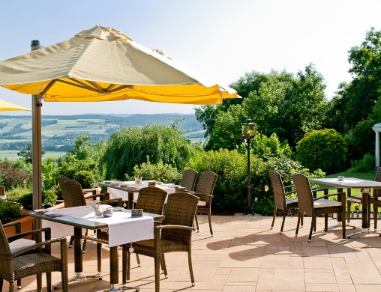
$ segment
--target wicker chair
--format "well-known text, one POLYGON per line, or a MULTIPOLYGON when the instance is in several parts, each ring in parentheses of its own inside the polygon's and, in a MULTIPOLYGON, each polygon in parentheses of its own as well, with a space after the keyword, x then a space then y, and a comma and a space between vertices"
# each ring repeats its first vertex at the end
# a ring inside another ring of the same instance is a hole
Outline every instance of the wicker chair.
POLYGON ((311 242, 312 232, 316 222, 316 217, 319 215, 325 215, 325 226, 324 231, 327 232, 328 228, 328 214, 335 213, 341 213, 343 217, 342 218, 342 230, 343 238, 346 239, 346 225, 345 221, 346 209, 346 194, 343 192, 332 194, 322 196, 315 199, 313 196, 308 177, 301 174, 293 174, 293 180, 296 188, 298 199, 298 205, 299 213, 297 227, 295 235, 297 238, 299 229, 300 221, 301 217, 305 214, 312 217, 310 230, 308 242, 311 242), (341 202, 337 201, 327 200, 326 198, 330 196, 341 196, 341 202))
MULTIPOLYGON (((379 189, 373 189, 373 196, 370 197, 370 204, 373 204, 373 207, 374 229, 377 229, 377 217, 379 202, 378 204, 379 197, 381 194, 381 190, 379 189)), ((353 196, 349 193, 347 196, 347 218, 348 224, 350 221, 350 216, 351 204, 353 203, 362 204, 362 195, 357 196, 353 196)), ((381 168, 379 167, 376 172, 375 181, 380 182, 381 182, 381 168)), ((368 218, 368 219, 370 223, 370 218, 368 218)), ((370 216, 370 211, 369 214, 370 216)))
POLYGON ((9 283, 9 291, 14 292, 14 282, 31 275, 37 275, 37 291, 42 291, 42 273, 46 273, 47 281, 47 291, 51 291, 51 272, 56 271, 60 271, 62 276, 62 291, 68 291, 67 259, 66 248, 66 238, 50 239, 51 233, 50 228, 46 228, 17 234, 8 238, 6 237, 3 226, 0 221, 0 291, 2 290, 3 280, 7 280, 9 283), (26 247, 13 250, 10 249, 10 242, 23 238, 28 235, 34 235, 38 237, 38 241, 36 244, 26 247), (56 258, 51 255, 51 244, 56 242, 60 242, 61 246, 61 258, 56 258), (41 235, 43 231, 45 234, 45 241, 41 243, 41 235))
POLYGON ((183 174, 182 179, 180 185, 183 187, 185 187, 185 190, 190 191, 194 191, 194 188, 198 173, 198 172, 192 169, 188 169, 183 172, 183 174))
MULTIPOLYGON (((298 209, 298 198, 287 198, 285 197, 294 194, 296 195, 296 190, 292 190, 287 192, 284 190, 287 188, 293 188, 296 186, 292 185, 288 186, 284 186, 280 175, 276 170, 269 171, 269 176, 271 181, 274 194, 274 209, 273 218, 271 226, 271 230, 274 226, 277 210, 279 209, 283 211, 283 219, 281 227, 281 232, 283 232, 285 220, 288 210, 293 209, 298 209)), ((303 220, 302 224, 303 225, 303 220)))
MULTIPOLYGON (((148 187, 140 189, 139 194, 135 208, 138 209, 143 209, 144 213, 145 212, 162 215, 163 214, 163 210, 167 194, 165 190, 155 187, 148 187)), ((122 260, 123 274, 123 284, 125 284, 127 280, 130 280, 130 273, 126 270, 127 264, 127 254, 125 250, 122 257, 124 259, 122 260)), ((138 253, 136 253, 136 256, 139 267, 140 265, 140 259, 138 253)), ((162 223, 162 220, 155 221, 155 225, 162 223)))
MULTIPOLYGON (((16 249, 28 247, 36 244, 36 241, 31 239, 20 238, 20 239, 13 240, 12 242, 9 242, 9 245, 11 252, 15 251, 16 249)), ((15 231, 15 235, 21 233, 21 222, 13 222, 4 224, 3 225, 4 228, 13 227, 15 231)), ((17 289, 21 289, 21 279, 20 279, 18 280, 17 281, 17 289)), ((1 292, 1 288, 0 290, 1 292)))
MULTIPOLYGON (((206 171, 201 174, 197 186, 196 191, 190 193, 196 195, 199 199, 198 205, 196 213, 207 214, 208 216, 210 232, 213 237, 213 233, 211 219, 211 209, 213 196, 213 192, 216 181, 218 176, 216 173, 210 171, 206 171)), ((199 230, 198 219, 197 221, 197 214, 195 217, 197 231, 199 230)))
MULTIPOLYGON (((165 276, 167 276, 167 271, 164 256, 165 253, 172 252, 178 252, 183 251, 188 253, 188 261, 190 274, 192 285, 195 283, 194 279, 191 256, 191 239, 193 228, 192 226, 197 206, 198 197, 184 192, 176 192, 168 195, 166 206, 164 210, 164 219, 162 224, 155 227, 155 237, 151 240, 145 240, 134 243, 132 245, 136 253, 152 257, 154 258, 155 266, 155 291, 160 292, 160 264, 162 264, 165 276)), ((128 251, 130 245, 123 245, 123 253, 126 253, 127 257, 127 273, 130 273, 130 255, 128 251)))
MULTIPOLYGON (((88 196, 85 198, 81 185, 81 184, 75 181, 61 175, 57 178, 62 192, 65 208, 69 207, 86 206, 86 198, 94 198, 98 197, 102 199, 104 198, 104 194, 100 194, 88 196)), ((88 237, 88 229, 85 233, 82 249, 83 254, 86 247, 86 239, 92 239, 92 237, 88 237)), ((70 240, 69 249, 72 245, 73 239, 73 235, 70 240)))

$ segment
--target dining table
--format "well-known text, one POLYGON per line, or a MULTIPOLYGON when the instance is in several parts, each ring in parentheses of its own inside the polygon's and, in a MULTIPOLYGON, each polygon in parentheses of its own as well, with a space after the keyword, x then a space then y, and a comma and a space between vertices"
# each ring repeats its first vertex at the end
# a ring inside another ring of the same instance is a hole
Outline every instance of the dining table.
MULTIPOLYGON (((351 237, 358 234, 366 234, 371 233, 370 228, 370 189, 381 189, 381 183, 373 180, 369 180, 356 178, 346 177, 339 177, 337 178, 310 178, 310 181, 316 183, 335 187, 338 192, 343 192, 343 189, 346 189, 347 196, 351 196, 351 189, 360 189, 362 198, 362 231, 352 233, 347 235, 347 239, 351 237)), ((338 214, 337 219, 340 222, 342 218, 338 214)))
POLYGON ((107 192, 109 195, 109 199, 114 199, 121 198, 125 201, 127 201, 127 205, 128 209, 133 209, 133 203, 137 200, 139 193, 140 189, 148 187, 150 183, 154 183, 155 186, 164 190, 168 193, 166 194, 174 193, 177 189, 181 190, 186 188, 180 186, 173 183, 165 183, 147 180, 137 183, 134 181, 105 181, 100 183, 100 186, 107 187, 107 192))
POLYGON ((82 281, 91 278, 101 278, 101 275, 89 276, 83 276, 83 259, 81 245, 82 233, 82 229, 96 230, 105 228, 109 228, 110 267, 110 291, 118 291, 128 287, 118 287, 119 280, 118 247, 119 245, 147 239, 152 239, 154 236, 154 220, 162 218, 164 216, 144 212, 142 217, 135 218, 131 216, 131 211, 120 207, 117 212, 113 212, 113 216, 107 218, 94 216, 96 215, 91 205, 59 209, 48 212, 40 210, 33 211, 29 213, 30 216, 55 223, 66 225, 74 228, 74 262, 75 276, 69 280, 69 282, 78 281, 82 281))

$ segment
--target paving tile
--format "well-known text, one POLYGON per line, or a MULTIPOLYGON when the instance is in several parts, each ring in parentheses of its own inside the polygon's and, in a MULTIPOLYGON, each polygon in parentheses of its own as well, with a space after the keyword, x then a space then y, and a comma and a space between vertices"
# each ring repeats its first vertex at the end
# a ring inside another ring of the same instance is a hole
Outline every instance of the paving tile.
MULTIPOLYGON (((322 232, 324 221, 319 217, 317 227, 318 231, 313 234, 312 242, 308 243, 307 239, 311 218, 305 217, 305 226, 301 229, 298 237, 294 236, 297 221, 295 217, 287 217, 284 232, 280 233, 281 218, 277 218, 274 229, 270 229, 272 217, 253 216, 213 216, 212 221, 215 232, 212 238, 209 233, 207 216, 198 216, 200 224, 200 233, 193 232, 192 259, 196 285, 192 288, 186 253, 172 253, 166 255, 168 279, 161 273, 161 291, 229 292, 234 291, 244 292, 289 291, 381 291, 381 241, 379 236, 373 234, 358 236, 348 240, 341 239, 341 229, 337 228, 326 233, 322 232)), ((131 279, 127 286, 138 286, 141 292, 155 292, 153 258, 140 256, 142 266, 138 267, 134 256, 131 262, 131 279)), ((92 280, 80 283, 69 284, 69 292, 98 292, 109 288, 109 248, 103 245, 102 273, 103 280, 92 280)), ((84 256, 84 275, 97 273, 96 245, 89 241, 84 256)), ((31 292, 36 290, 36 281, 34 276, 23 279, 21 292, 31 292)), ((73 249, 68 249, 68 266, 69 276, 74 276, 73 249)), ((60 281, 60 273, 52 273, 52 283, 60 281)), ((59 247, 53 245, 53 255, 59 255, 59 247)), ((3 292, 8 290, 8 283, 4 281, 3 292)), ((360 226, 361 220, 353 220, 353 224, 360 226)), ((329 225, 336 224, 336 220, 330 219, 329 225)), ((43 276, 43 287, 46 287, 46 280, 43 276)), ((119 273, 119 280, 123 279, 119 273)), ((121 270, 121 258, 119 262, 121 270)))

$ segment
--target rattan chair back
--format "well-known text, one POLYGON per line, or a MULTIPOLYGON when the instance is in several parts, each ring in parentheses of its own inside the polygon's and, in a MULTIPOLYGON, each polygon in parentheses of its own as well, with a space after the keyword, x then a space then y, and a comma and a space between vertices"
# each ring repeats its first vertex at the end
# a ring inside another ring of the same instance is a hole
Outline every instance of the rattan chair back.
POLYGON ((210 195, 214 194, 213 193, 214 187, 218 176, 217 174, 211 171, 204 171, 206 172, 202 172, 199 179, 196 190, 196 193, 200 193, 210 195))
POLYGON ((292 176, 295 186, 297 194, 298 200, 298 205, 299 211, 301 214, 305 214, 311 216, 313 215, 314 209, 313 195, 310 186, 308 177, 302 174, 297 173, 292 176))
POLYGON ((10 256, 10 249, 8 239, 5 233, 1 220, 0 221, 0 279, 3 272, 3 268, 2 261, 4 260, 3 257, 6 258, 4 257, 10 256))
POLYGON ((143 209, 144 212, 152 213, 157 214, 162 214, 163 212, 163 207, 167 196, 167 192, 162 189, 155 187, 147 187, 140 189, 139 194, 135 208, 138 209, 143 209))
POLYGON ((190 169, 188 169, 184 171, 180 185, 186 189, 188 191, 193 191, 195 186, 195 184, 197 177, 198 173, 196 170, 190 169))
POLYGON ((274 170, 270 170, 269 172, 269 176, 271 181, 272 186, 274 195, 274 204, 276 208, 281 208, 279 209, 285 210, 286 206, 286 200, 284 186, 282 181, 281 176, 278 172, 274 170))
MULTIPOLYGON (((174 193, 168 195, 166 206, 164 210, 164 219, 161 225, 179 225, 191 227, 193 226, 194 215, 197 209, 198 197, 194 195, 188 193, 182 192, 174 193)), ((162 239, 166 239, 174 241, 186 243, 190 241, 192 232, 191 230, 168 229, 169 230, 164 229, 162 232, 162 239)))
POLYGON ((63 197, 66 209, 68 207, 70 207, 82 206, 86 205, 86 200, 83 194, 81 184, 74 180, 69 179, 65 181, 64 180, 63 186, 64 184, 64 189, 66 193, 63 193, 63 197))
MULTIPOLYGON (((378 167, 376 172, 375 181, 380 182, 381 182, 381 167, 378 167)), ((381 196, 381 189, 374 189, 373 191, 374 197, 378 198, 379 197, 381 196)))

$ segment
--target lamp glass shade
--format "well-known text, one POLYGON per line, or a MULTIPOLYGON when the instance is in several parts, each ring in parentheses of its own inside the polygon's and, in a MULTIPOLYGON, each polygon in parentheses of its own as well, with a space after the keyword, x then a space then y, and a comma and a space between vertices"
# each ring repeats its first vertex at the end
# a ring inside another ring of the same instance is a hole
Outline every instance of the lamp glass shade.
POLYGON ((253 122, 252 124, 250 119, 249 119, 246 121, 247 122, 242 124, 242 134, 244 139, 253 139, 256 133, 256 129, 255 126, 256 126, 253 122))

